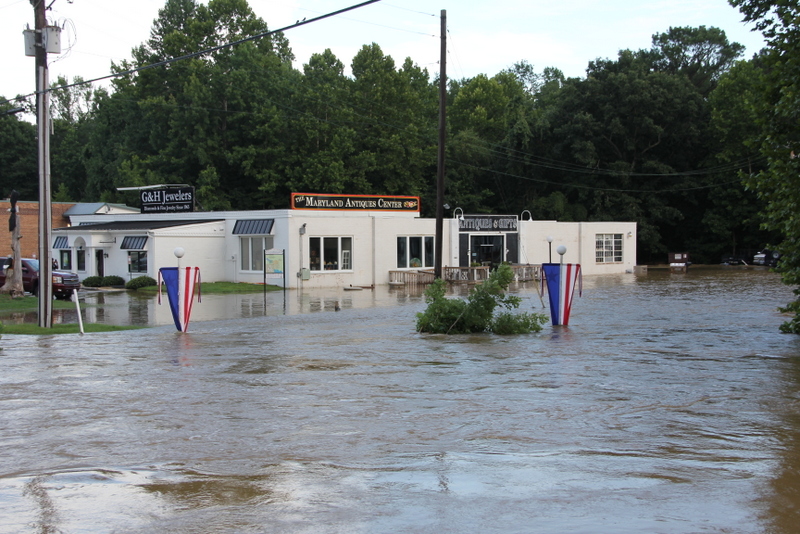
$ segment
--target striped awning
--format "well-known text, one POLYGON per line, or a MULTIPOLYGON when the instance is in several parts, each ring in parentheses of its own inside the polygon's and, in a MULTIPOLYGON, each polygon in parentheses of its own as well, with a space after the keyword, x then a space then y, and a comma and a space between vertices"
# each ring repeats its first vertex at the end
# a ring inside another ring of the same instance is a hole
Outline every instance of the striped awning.
POLYGON ((128 249, 139 250, 143 250, 148 238, 147 236, 125 236, 120 247, 122 249, 128 249))
POLYGON ((67 249, 69 248, 68 241, 68 237, 66 236, 57 236, 54 243, 53 248, 56 249, 67 249))
POLYGON ((236 235, 270 235, 274 223, 274 219, 256 219, 254 220, 251 219, 247 220, 237 220, 234 227, 233 234, 236 235))

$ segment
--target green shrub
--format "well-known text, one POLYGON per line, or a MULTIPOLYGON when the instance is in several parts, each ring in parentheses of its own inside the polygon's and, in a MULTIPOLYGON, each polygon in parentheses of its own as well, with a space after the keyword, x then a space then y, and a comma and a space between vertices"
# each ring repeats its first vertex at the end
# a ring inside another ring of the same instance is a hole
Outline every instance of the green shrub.
POLYGON ((435 281, 424 293, 429 307, 423 312, 417 314, 417 331, 423 332, 451 334, 489 332, 500 334, 518 334, 539 331, 548 318, 542 314, 521 313, 515 314, 505 310, 495 316, 495 309, 501 307, 511 310, 519 307, 521 298, 504 294, 514 276, 513 271, 509 265, 501 265, 491 273, 488 279, 474 288, 466 300, 445 298, 446 282, 440 279, 435 281))
POLYGON ((793 314, 792 318, 780 326, 780 332, 787 333, 800 334, 800 300, 796 300, 783 307, 779 307, 778 310, 782 313, 789 314, 793 314))
POLYGON ((126 285, 125 283, 125 288, 129 290, 136 290, 143 287, 157 286, 157 281, 149 276, 140 276, 130 280, 126 285))
POLYGON ((122 277, 114 275, 111 275, 102 277, 101 286, 105 287, 116 286, 125 286, 125 281, 122 277))
POLYGON ((102 284, 102 278, 98 276, 88 276, 82 282, 83 287, 100 287, 102 284))

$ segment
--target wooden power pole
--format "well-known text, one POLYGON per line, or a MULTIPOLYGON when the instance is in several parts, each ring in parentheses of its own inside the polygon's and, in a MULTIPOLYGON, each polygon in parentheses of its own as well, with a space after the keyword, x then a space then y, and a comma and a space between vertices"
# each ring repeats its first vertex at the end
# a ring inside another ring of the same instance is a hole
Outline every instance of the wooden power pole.
POLYGON ((35 45, 38 145, 39 191, 39 290, 38 326, 48 328, 52 327, 52 270, 50 246, 50 239, 52 228, 52 216, 50 181, 49 131, 49 87, 47 61, 47 49, 48 41, 45 0, 30 0, 35 12, 35 45))
POLYGON ((434 274, 437 279, 442 278, 443 230, 444 198, 445 178, 445 154, 446 132, 446 109, 447 87, 446 64, 446 10, 441 10, 441 40, 440 63, 439 98, 440 105, 439 114, 439 125, 437 171, 436 220, 436 228, 434 274))

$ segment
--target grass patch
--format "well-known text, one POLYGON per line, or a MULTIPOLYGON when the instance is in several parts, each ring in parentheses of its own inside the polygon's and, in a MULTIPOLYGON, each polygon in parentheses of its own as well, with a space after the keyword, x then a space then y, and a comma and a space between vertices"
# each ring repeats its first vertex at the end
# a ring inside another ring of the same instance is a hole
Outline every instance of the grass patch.
MULTIPOLYGON (((226 282, 214 282, 212 283, 201 283, 200 288, 201 294, 224 294, 247 293, 254 293, 268 291, 279 291, 284 289, 278 286, 258 284, 226 282)), ((138 292, 155 293, 159 290, 157 286, 149 286, 137 289, 138 292)))
MULTIPOLYGON (((7 294, 0 294, 0 312, 5 311, 17 311, 38 310, 38 297, 29 296, 13 299, 7 294)), ((74 309, 75 305, 72 301, 53 300, 53 309, 74 309)))
MULTIPOLYGON (((65 334, 76 334, 80 332, 79 325, 75 323, 73 324, 61 324, 53 325, 52 328, 43 328, 33 324, 2 324, 2 334, 27 335, 42 335, 65 334)), ((84 324, 84 330, 86 333, 109 332, 126 330, 141 329, 141 326, 121 326, 89 323, 91 324, 84 324)))

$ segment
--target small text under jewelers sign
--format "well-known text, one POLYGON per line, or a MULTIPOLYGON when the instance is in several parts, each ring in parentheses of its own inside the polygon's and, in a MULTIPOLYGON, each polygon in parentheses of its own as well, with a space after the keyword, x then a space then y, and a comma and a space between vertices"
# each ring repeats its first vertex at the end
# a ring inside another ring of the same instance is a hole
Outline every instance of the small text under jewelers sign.
POLYGON ((291 202, 291 209, 332 210, 358 210, 381 211, 405 211, 420 212, 420 197, 404 196, 362 195, 292 193, 291 202))

